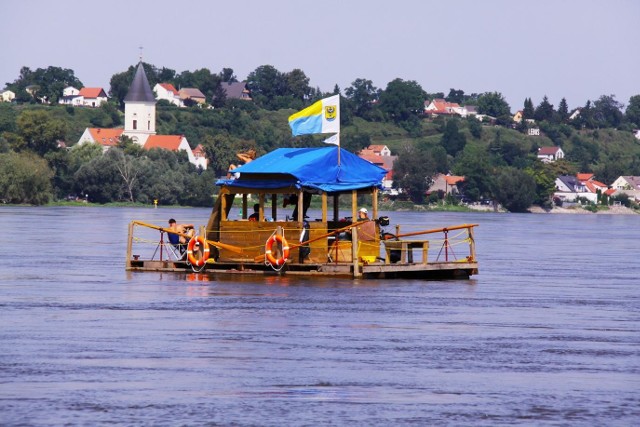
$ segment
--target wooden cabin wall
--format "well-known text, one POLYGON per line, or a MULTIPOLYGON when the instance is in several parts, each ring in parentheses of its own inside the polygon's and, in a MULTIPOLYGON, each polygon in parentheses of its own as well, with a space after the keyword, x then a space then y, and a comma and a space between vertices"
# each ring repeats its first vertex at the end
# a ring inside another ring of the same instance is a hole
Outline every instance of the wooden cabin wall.
MULTIPOLYGON (((290 246, 298 245, 302 227, 301 223, 293 221, 260 222, 252 221, 221 221, 220 226, 220 242, 242 248, 244 253, 238 254, 221 248, 219 254, 221 261, 244 261, 251 262, 257 257, 264 254, 266 242, 279 226, 283 227, 285 238, 290 246)), ((309 244, 311 251, 310 255, 305 262, 312 263, 326 263, 328 248, 327 239, 321 239, 309 244)), ((326 223, 310 222, 310 240, 326 234, 326 223)), ((289 259, 296 264, 299 259, 299 248, 291 249, 289 259)))

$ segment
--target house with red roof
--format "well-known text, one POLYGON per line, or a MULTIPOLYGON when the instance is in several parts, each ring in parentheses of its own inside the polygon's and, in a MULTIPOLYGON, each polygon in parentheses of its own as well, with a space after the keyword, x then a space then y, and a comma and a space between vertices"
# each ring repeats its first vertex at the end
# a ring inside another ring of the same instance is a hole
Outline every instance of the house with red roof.
POLYGON ((70 86, 63 89, 63 96, 58 99, 59 104, 76 106, 97 107, 108 101, 108 97, 103 88, 95 87, 97 88, 83 88, 79 90, 71 86, 70 86))
POLYGON ((99 107, 103 103, 107 102, 108 98, 106 93, 103 88, 96 87, 94 88, 88 88, 86 87, 79 90, 79 96, 82 97, 82 102, 83 106, 95 107, 99 107))
POLYGON ((149 150, 155 148, 163 149, 176 152, 181 151, 186 151, 190 163, 195 164, 196 160, 188 142, 186 137, 183 135, 150 135, 147 139, 143 149, 149 150))
POLYGON ((393 165, 398 156, 391 155, 391 150, 385 145, 370 145, 370 146, 362 150, 358 153, 358 157, 368 161, 386 170, 387 172, 382 181, 383 191, 390 193, 394 193, 393 186, 393 165))
POLYGON ((547 163, 551 163, 557 160, 564 158, 565 155, 563 151, 560 147, 540 147, 538 150, 537 158, 541 160, 542 162, 547 163))
POLYGON ((101 145, 103 149, 103 152, 114 146, 117 146, 124 131, 122 128, 115 129, 101 128, 86 128, 79 140, 78 144, 92 143, 101 145))
POLYGON ((460 188, 457 186, 465 180, 464 176, 458 176, 447 174, 438 174, 433 178, 433 182, 425 194, 429 195, 435 192, 441 192, 445 195, 449 194, 456 195, 461 193, 460 188))
POLYGON ((177 89, 170 83, 158 83, 154 86, 153 90, 156 96, 156 100, 166 100, 171 103, 179 107, 184 107, 184 104, 177 89))

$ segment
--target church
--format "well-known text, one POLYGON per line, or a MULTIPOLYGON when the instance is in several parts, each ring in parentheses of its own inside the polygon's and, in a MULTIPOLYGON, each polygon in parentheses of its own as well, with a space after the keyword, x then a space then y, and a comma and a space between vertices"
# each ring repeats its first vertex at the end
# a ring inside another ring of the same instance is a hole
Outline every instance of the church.
POLYGON ((86 128, 77 144, 94 143, 102 145, 105 151, 113 146, 117 146, 119 140, 122 135, 128 136, 135 143, 142 146, 146 149, 159 148, 175 151, 182 150, 186 151, 190 162, 206 170, 208 161, 204 155, 204 149, 199 145, 193 151, 184 135, 156 135, 156 99, 150 87, 142 62, 139 61, 134 77, 124 101, 125 105, 125 114, 124 129, 86 128))

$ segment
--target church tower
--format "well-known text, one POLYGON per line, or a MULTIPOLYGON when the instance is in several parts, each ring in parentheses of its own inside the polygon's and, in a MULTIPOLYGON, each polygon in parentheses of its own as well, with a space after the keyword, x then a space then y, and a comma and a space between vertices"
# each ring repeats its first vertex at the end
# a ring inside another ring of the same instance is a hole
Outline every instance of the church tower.
POLYGON ((156 134, 156 99, 151 89, 143 67, 142 62, 139 62, 134 77, 124 101, 125 105, 125 117, 124 130, 123 134, 128 136, 136 143, 143 146, 146 142, 149 136, 156 134))

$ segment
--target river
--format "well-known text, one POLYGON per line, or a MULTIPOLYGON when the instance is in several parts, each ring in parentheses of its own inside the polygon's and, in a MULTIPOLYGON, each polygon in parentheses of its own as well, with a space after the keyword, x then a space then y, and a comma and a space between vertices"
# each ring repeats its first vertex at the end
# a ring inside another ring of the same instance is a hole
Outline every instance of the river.
POLYGON ((282 278, 225 279, 181 274, 124 272, 127 225, 133 218, 162 225, 170 218, 205 225, 210 209, 146 209, 79 207, 0 207, 0 222, 6 234, 0 253, 0 424, 4 426, 192 425, 255 426, 417 425, 490 426, 502 425, 631 426, 640 421, 640 292, 639 287, 640 215, 560 215, 472 213, 388 213, 394 223, 408 224, 406 230, 475 222, 480 274, 470 280, 429 282, 412 280, 385 281, 317 280, 282 278))

